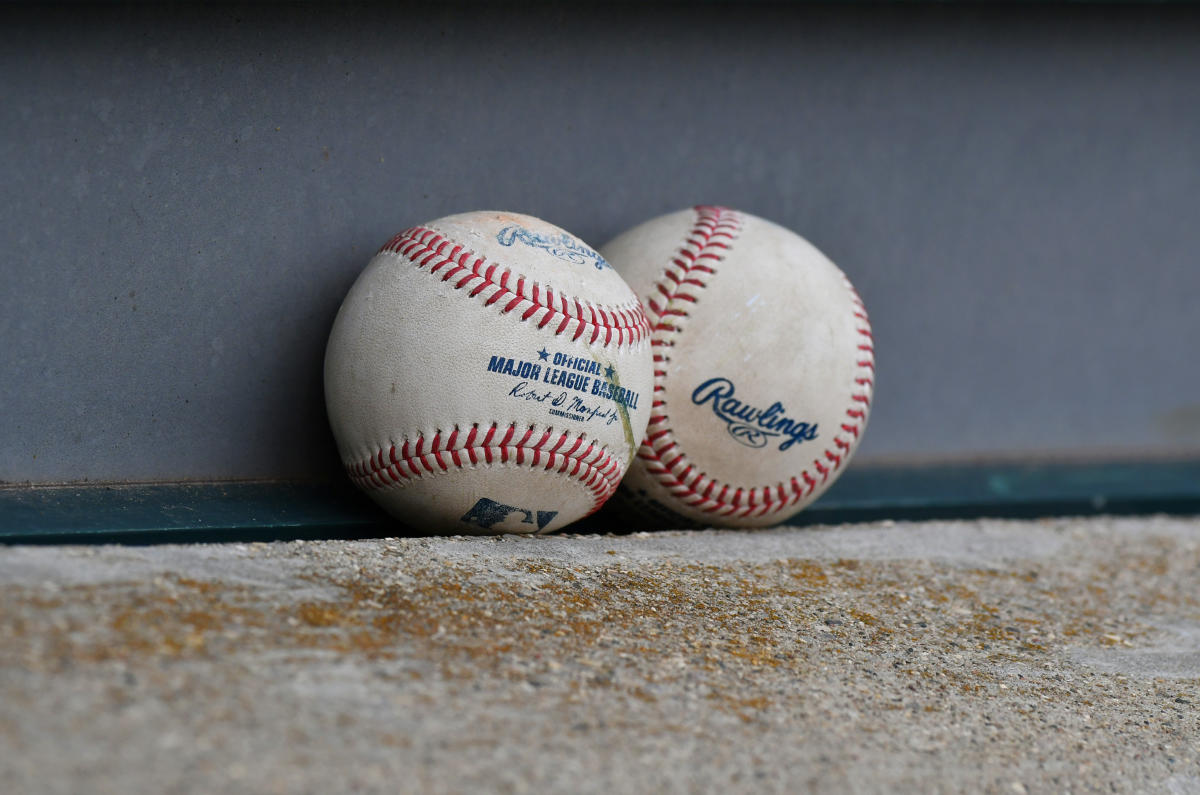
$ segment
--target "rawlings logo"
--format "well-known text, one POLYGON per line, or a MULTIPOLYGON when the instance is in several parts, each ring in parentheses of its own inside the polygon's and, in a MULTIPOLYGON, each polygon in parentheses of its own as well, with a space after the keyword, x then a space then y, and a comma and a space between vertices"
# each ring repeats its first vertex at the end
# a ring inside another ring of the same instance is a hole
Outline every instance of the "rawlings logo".
POLYGON ((503 228, 497 235, 497 240, 502 246, 510 247, 518 241, 526 245, 543 250, 556 258, 575 264, 583 264, 592 263, 596 269, 601 270, 611 266, 598 252, 565 232, 552 236, 541 235, 519 226, 511 225, 503 228))
POLYGON ((701 406, 709 403, 715 416, 726 423, 729 434, 738 442, 752 448, 764 448, 774 437, 784 437, 779 445, 779 450, 786 450, 793 445, 817 438, 817 424, 812 424, 787 417, 781 402, 774 402, 765 410, 743 403, 734 397, 735 385, 728 379, 719 377, 710 379, 699 385, 692 393, 692 403, 701 406))

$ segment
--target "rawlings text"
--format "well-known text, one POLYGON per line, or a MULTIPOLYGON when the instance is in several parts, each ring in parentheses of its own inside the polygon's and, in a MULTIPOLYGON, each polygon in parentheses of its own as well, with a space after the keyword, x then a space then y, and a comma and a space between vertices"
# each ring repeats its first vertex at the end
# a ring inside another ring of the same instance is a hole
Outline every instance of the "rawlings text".
POLYGON ((794 444, 817 438, 817 425, 787 417, 781 402, 774 402, 766 410, 742 402, 734 397, 736 386, 728 379, 719 377, 710 379, 699 385, 692 393, 692 402, 697 405, 710 404, 714 415, 727 424, 728 431, 735 440, 747 446, 757 448, 765 447, 772 437, 784 437, 779 446, 780 451, 786 450, 794 444))
POLYGON ((510 247, 517 242, 542 250, 559 259, 576 264, 592 263, 597 270, 610 267, 606 260, 596 251, 580 241, 565 233, 549 236, 536 233, 517 225, 503 227, 497 235, 497 240, 502 246, 510 247))

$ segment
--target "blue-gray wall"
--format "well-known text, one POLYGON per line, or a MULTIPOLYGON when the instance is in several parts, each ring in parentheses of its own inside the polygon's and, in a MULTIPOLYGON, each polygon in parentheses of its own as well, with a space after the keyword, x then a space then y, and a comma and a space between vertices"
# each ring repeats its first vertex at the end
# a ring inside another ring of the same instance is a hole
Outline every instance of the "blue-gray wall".
POLYGON ((871 311, 878 343, 878 400, 861 456, 866 459, 1067 452, 1085 454, 1200 453, 1200 306, 1200 12, 1173 7, 912 5, 825 7, 742 5, 458 7, 429 3, 408 8, 3 8, 0 23, 0 481, 307 476, 328 473, 336 466, 322 407, 320 369, 324 340, 341 297, 372 251, 403 226, 468 209, 508 209, 540 215, 597 245, 642 219, 698 202, 725 203, 793 227, 829 254, 854 279, 871 311))

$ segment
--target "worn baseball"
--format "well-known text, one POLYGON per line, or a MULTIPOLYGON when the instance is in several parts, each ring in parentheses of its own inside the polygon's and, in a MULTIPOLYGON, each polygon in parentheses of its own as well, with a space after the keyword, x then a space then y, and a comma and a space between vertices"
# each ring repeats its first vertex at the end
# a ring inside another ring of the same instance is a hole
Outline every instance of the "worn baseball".
POLYGON ((661 522, 735 526, 765 526, 781 522, 815 501, 844 471, 864 433, 873 395, 874 357, 872 336, 864 304, 842 271, 811 244, 790 230, 754 216, 726 208, 702 206, 657 218, 624 233, 600 249, 603 256, 621 273, 642 299, 652 327, 654 382, 648 431, 615 502, 661 522))
POLYGON ((349 291, 334 322, 325 357, 325 393, 329 417, 344 467, 352 480, 399 520, 420 531, 444 533, 547 533, 595 511, 613 493, 643 437, 649 414, 652 371, 648 321, 635 294, 601 255, 574 236, 537 218, 504 212, 473 212, 444 218, 400 232, 379 250, 349 291))

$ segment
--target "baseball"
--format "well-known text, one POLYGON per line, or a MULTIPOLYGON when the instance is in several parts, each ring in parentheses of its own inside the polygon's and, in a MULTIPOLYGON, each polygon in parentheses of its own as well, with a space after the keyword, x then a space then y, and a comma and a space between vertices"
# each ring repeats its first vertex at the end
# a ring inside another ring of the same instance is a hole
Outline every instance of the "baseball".
POLYGON ((373 257, 346 296, 332 328, 325 356, 325 390, 328 413, 343 464, 351 479, 393 515, 418 531, 446 533, 547 533, 595 511, 613 493, 643 437, 650 412, 652 373, 649 326, 637 296, 601 255, 571 234, 534 217, 500 212, 473 212, 439 219, 397 234, 373 257))
POLYGON ((618 502, 624 507, 669 523, 763 527, 781 522, 815 501, 845 469, 864 433, 873 395, 874 359, 871 331, 864 305, 845 275, 815 247, 789 230, 755 216, 724 208, 702 206, 657 218, 622 234, 600 250, 641 297, 652 328, 654 380, 648 432, 624 481, 618 502))

